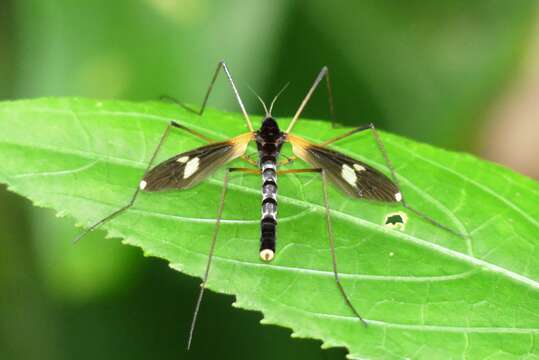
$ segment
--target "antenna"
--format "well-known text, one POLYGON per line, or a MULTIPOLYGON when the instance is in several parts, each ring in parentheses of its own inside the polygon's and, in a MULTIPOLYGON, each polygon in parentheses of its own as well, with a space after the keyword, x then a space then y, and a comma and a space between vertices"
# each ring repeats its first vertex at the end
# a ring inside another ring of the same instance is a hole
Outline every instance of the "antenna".
POLYGON ((289 82, 284 85, 284 86, 275 96, 270 105, 270 106, 269 110, 270 116, 271 114, 274 104, 278 98, 290 84, 290 82, 289 82))
MULTIPOLYGON (((271 107, 270 110, 269 112, 268 109, 266 105, 262 99, 256 92, 254 89, 253 89, 248 85, 247 85, 249 89, 250 89, 260 102, 262 105, 265 111, 266 115, 266 117, 271 117, 271 107)), ((273 106, 273 101, 272 104, 273 106)))

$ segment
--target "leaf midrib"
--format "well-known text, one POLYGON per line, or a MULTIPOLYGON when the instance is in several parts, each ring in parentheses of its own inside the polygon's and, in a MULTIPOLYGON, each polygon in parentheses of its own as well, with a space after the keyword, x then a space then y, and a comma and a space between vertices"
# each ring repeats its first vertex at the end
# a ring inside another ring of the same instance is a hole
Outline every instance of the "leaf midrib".
MULTIPOLYGON (((441 275, 419 276, 378 275, 364 274, 354 274, 339 272, 339 277, 345 279, 361 280, 388 281, 423 282, 432 281, 432 282, 454 280, 464 278, 477 271, 477 269, 451 274, 441 275)), ((215 223, 217 219, 207 218, 198 218, 186 217, 145 210, 145 209, 130 208, 128 212, 176 221, 200 223, 215 223)), ((281 270, 287 270, 321 275, 333 277, 335 273, 328 271, 277 265, 273 264, 272 267, 281 270)), ((109 206, 113 210, 119 207, 115 204, 108 203, 89 198, 63 193, 55 192, 54 194, 78 199, 82 199, 96 204, 109 206)), ((231 224, 248 225, 259 224, 260 220, 239 220, 221 219, 221 224, 231 224)), ((253 266, 266 266, 263 264, 255 263, 220 257, 214 254, 213 258, 228 262, 253 266)), ((310 207, 297 214, 282 218, 280 218, 280 223, 284 222, 294 220, 308 212, 312 212, 314 208, 310 207)), ((200 253, 195 251, 182 248, 192 253, 203 256, 208 254, 200 253)), ((288 246, 294 244, 286 244, 280 251, 281 255, 288 246)), ((175 244, 168 241, 162 240, 166 244, 175 244)))
POLYGON ((535 226, 539 228, 539 222, 536 221, 523 210, 515 204, 507 199, 503 197, 477 182, 437 162, 412 152, 408 149, 400 144, 389 141, 392 145, 401 149, 412 155, 414 157, 422 160, 434 166, 439 168, 452 174, 474 186, 480 190, 496 198, 509 206, 518 213, 525 219, 535 226))

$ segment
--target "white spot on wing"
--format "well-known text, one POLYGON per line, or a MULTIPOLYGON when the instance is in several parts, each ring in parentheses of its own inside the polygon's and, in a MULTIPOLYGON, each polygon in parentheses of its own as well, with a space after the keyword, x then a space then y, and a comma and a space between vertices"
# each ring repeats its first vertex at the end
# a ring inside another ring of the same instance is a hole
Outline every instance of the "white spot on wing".
POLYGON ((354 164, 353 166, 355 170, 359 172, 364 171, 367 169, 361 165, 357 164, 354 164))
POLYGON ((147 184, 147 182, 143 180, 142 180, 139 185, 139 187, 142 191, 143 190, 146 188, 147 184))
POLYGON ((183 156, 179 158, 176 161, 180 163, 186 163, 189 159, 189 157, 187 156, 183 156))
POLYGON ((200 158, 196 157, 187 162, 187 163, 185 166, 183 178, 186 179, 190 177, 192 175, 198 170, 199 166, 199 159, 200 158))
POLYGON ((398 202, 402 201, 402 194, 399 192, 395 194, 395 200, 398 202))
POLYGON ((356 185, 357 177, 355 172, 351 167, 346 164, 343 164, 342 168, 341 175, 346 182, 348 182, 351 186, 356 187, 356 185))

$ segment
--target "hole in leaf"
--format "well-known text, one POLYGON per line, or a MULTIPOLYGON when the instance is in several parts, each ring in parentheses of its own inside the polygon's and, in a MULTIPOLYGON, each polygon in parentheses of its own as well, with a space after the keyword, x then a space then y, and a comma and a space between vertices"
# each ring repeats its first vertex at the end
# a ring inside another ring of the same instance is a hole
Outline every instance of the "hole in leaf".
POLYGON ((402 230, 404 230, 408 219, 407 215, 403 212, 394 212, 396 213, 391 213, 386 216, 384 221, 384 225, 391 228, 402 230))

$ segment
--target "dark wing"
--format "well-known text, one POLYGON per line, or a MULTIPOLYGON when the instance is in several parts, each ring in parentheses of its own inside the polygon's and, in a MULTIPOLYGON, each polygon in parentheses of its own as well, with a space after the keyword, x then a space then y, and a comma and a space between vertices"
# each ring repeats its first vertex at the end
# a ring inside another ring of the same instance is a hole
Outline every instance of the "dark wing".
POLYGON ((157 165, 148 172, 140 183, 140 189, 146 191, 158 191, 170 189, 185 189, 195 185, 209 176, 220 167, 226 163, 244 154, 248 144, 252 137, 252 133, 247 133, 226 141, 210 144, 175 156, 157 165))
POLYGON ((330 180, 346 193, 351 196, 359 198, 390 202, 397 202, 402 200, 402 196, 397 187, 387 176, 375 169, 362 162, 341 153, 309 142, 302 138, 289 134, 288 139, 292 145, 294 154, 314 167, 323 169, 330 180))

